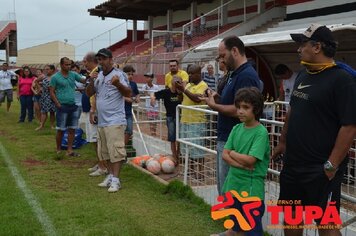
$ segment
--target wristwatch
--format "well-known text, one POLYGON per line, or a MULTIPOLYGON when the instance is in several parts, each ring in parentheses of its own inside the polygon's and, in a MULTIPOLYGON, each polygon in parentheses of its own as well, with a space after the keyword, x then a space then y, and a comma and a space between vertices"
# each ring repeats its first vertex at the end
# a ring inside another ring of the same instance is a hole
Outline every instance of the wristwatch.
POLYGON ((325 171, 329 171, 332 172, 337 170, 338 169, 334 167, 332 163, 328 160, 328 162, 327 160, 324 164, 324 169, 325 171))

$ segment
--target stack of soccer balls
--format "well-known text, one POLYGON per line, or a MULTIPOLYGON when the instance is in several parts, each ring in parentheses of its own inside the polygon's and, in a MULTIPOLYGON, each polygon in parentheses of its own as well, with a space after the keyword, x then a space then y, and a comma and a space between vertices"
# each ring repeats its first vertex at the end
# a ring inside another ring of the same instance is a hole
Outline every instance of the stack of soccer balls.
POLYGON ((147 169, 149 171, 154 174, 158 174, 162 171, 164 173, 168 174, 173 173, 175 169, 175 165, 171 158, 167 156, 160 154, 156 154, 151 157, 147 155, 139 156, 132 159, 132 163, 147 169))

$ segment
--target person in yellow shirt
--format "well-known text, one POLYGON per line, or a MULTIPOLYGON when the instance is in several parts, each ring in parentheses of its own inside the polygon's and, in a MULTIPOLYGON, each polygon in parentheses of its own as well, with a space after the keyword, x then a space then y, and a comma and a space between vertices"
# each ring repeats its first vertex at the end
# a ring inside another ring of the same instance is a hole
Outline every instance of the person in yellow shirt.
POLYGON ((169 63, 170 72, 165 75, 165 84, 166 88, 170 88, 172 87, 172 83, 173 77, 178 77, 182 79, 184 87, 189 81, 189 77, 187 73, 183 70, 179 69, 179 65, 178 60, 174 59, 172 60, 170 60, 169 63))
MULTIPOLYGON (((206 129, 206 118, 205 113, 188 109, 182 109, 182 113, 181 117, 179 135, 182 138, 189 138, 191 142, 197 145, 204 146, 205 140, 200 137, 205 137, 206 129)), ((201 75, 201 67, 198 65, 191 65, 188 70, 190 83, 188 83, 184 88, 183 82, 177 82, 176 87, 179 90, 183 93, 183 98, 182 105, 189 106, 200 105, 204 105, 206 101, 201 101, 201 97, 205 95, 206 90, 208 89, 208 85, 202 80, 201 75)), ((190 163, 190 167, 193 171, 193 172, 197 173, 196 177, 201 180, 203 176, 202 173, 203 173, 204 157, 205 153, 203 150, 194 147, 189 150, 190 163), (194 167, 198 164, 198 168, 194 167)), ((185 155, 186 145, 182 144, 181 147, 181 151, 182 155, 185 155)))

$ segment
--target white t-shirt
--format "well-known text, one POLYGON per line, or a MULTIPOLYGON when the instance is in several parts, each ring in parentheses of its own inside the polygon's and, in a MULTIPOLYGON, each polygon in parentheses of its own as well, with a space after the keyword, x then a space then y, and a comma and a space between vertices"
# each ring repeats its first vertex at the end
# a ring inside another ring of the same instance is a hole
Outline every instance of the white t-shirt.
MULTIPOLYGON (((153 84, 152 87, 148 86, 148 84, 144 84, 142 87, 142 91, 149 94, 149 95, 160 90, 160 87, 157 85, 153 84)), ((146 99, 145 103, 145 107, 147 108, 154 108, 151 110, 158 111, 158 103, 156 103, 154 107, 151 106, 150 102, 150 98, 149 98, 147 99, 146 99)))
POLYGON ((13 87, 11 83, 11 78, 17 75, 12 71, 8 71, 10 70, 5 71, 1 70, 0 73, 0 90, 3 90, 12 89, 13 87))
POLYGON ((286 102, 290 102, 291 96, 293 89, 295 81, 296 78, 298 74, 297 73, 293 73, 293 75, 287 80, 283 80, 283 84, 284 96, 285 99, 283 100, 286 102))
POLYGON ((111 84, 112 77, 117 74, 122 85, 129 87, 129 82, 126 74, 119 69, 114 68, 108 75, 104 76, 102 70, 99 74, 98 77, 94 82, 95 89, 96 93, 96 107, 98 114, 98 127, 103 127, 115 125, 126 125, 124 98, 117 88, 111 84))

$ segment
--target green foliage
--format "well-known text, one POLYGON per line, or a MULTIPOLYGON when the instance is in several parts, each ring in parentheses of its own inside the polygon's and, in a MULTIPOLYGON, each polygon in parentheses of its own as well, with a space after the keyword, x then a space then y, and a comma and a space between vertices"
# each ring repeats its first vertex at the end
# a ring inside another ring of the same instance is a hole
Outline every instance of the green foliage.
POLYGON ((169 194, 180 199, 184 199, 190 201, 190 202, 203 207, 210 208, 210 206, 209 205, 205 203, 203 199, 195 195, 193 191, 190 186, 186 185, 184 185, 181 181, 175 180, 173 180, 167 185, 163 192, 165 194, 169 194))

